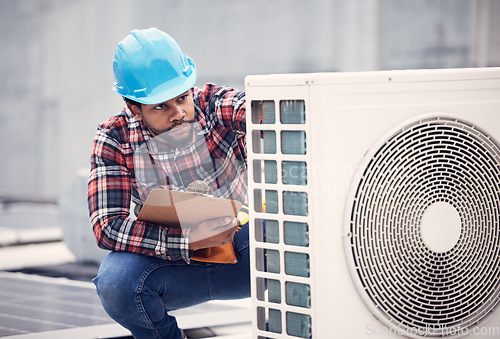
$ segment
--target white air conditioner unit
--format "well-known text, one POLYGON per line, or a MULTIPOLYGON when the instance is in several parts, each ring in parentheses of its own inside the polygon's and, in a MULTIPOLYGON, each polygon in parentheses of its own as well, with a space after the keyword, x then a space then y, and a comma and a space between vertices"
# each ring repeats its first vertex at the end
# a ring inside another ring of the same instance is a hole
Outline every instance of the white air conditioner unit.
POLYGON ((437 337, 500 338, 500 68, 423 70, 250 76, 246 77, 249 181, 253 330, 254 338, 300 338, 437 337))

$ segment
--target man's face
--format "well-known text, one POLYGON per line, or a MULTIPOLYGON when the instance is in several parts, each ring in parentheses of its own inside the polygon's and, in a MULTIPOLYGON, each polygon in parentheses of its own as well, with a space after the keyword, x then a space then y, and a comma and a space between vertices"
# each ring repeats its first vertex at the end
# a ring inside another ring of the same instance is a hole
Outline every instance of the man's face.
POLYGON ((142 103, 140 108, 134 105, 128 105, 128 107, 136 119, 143 122, 154 137, 161 135, 160 137, 168 136, 168 138, 175 142, 184 142, 187 138, 191 136, 190 131, 191 131, 190 124, 195 121, 195 113, 193 97, 190 90, 174 98, 159 104, 150 105, 142 103))

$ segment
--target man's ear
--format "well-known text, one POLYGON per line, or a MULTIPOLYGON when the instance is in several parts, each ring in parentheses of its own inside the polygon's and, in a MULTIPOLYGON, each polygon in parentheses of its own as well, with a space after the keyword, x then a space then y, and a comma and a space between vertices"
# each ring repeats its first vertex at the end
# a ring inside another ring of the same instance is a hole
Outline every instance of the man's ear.
POLYGON ((127 102, 127 106, 130 111, 136 120, 141 121, 142 119, 142 112, 140 107, 127 102))

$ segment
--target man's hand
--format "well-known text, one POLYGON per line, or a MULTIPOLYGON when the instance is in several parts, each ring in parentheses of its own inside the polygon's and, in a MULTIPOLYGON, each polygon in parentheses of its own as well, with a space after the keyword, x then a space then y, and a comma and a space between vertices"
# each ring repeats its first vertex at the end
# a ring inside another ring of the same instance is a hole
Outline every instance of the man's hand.
POLYGON ((226 244, 232 242, 235 233, 240 224, 237 218, 232 219, 231 217, 223 217, 204 221, 198 225, 198 227, 192 229, 190 233, 190 243, 189 248, 193 250, 204 248, 213 247, 226 244))

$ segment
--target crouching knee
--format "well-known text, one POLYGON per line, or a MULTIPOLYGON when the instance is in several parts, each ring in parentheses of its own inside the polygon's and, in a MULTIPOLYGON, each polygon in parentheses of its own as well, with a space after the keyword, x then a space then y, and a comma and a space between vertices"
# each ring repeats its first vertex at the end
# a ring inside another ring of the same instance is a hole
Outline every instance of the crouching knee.
POLYGON ((113 318, 119 317, 119 314, 130 312, 136 308, 136 302, 137 288, 139 284, 140 276, 134 270, 133 266, 128 265, 120 260, 121 254, 111 253, 102 263, 97 276, 93 280, 98 295, 101 300, 103 306, 109 315, 113 318))

